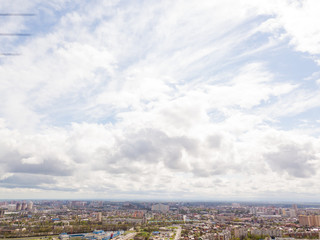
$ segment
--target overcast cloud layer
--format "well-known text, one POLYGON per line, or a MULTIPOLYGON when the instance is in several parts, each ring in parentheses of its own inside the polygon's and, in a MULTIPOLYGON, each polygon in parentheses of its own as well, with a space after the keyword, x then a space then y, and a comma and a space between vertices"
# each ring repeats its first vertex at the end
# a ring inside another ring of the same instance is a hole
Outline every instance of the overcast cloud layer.
POLYGON ((89 198, 122 199, 195 199, 203 200, 230 199, 254 200, 261 199, 314 201, 320 198, 320 40, 319 20, 320 0, 289 0, 285 1, 251 0, 123 1, 70 1, 12 0, 0 2, 1 13, 36 13, 31 17, 12 16, 8 17, 0 16, 1 33, 33 33, 30 37, 0 37, 0 52, 21 53, 18 57, 0 56, 0 198, 89 198))

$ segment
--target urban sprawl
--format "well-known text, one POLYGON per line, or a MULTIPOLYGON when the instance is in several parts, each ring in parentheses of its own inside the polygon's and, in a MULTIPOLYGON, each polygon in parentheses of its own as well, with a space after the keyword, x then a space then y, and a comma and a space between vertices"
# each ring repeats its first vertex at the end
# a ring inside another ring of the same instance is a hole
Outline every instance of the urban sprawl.
POLYGON ((107 240, 112 239, 123 240, 230 240, 263 239, 267 240, 320 239, 320 204, 280 204, 209 202, 132 202, 98 201, 28 200, 8 201, 0 201, 0 238, 33 239, 98 239, 107 240))

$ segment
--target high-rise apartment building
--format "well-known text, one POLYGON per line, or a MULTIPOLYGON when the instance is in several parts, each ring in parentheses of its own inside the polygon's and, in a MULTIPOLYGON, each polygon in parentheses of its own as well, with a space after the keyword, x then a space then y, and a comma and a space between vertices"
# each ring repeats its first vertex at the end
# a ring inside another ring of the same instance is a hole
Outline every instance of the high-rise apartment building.
POLYGON ((21 210, 26 210, 27 208, 27 203, 23 202, 21 208, 21 210))
POLYGON ((298 208, 296 204, 293 204, 292 207, 295 211, 298 211, 298 208))
POLYGON ((309 216, 310 218, 310 222, 311 226, 320 226, 320 216, 318 215, 313 215, 309 216))
POLYGON ((16 206, 16 211, 21 211, 21 206, 22 208, 21 203, 17 203, 16 206))
POLYGON ((300 215, 299 218, 299 224, 302 226, 310 226, 310 223, 309 216, 304 215, 300 215))
POLYGON ((0 218, 4 217, 5 210, 4 209, 0 209, 0 218))
POLYGON ((289 216, 292 217, 296 217, 296 210, 292 209, 289 209, 289 216))
POLYGON ((311 226, 315 227, 319 227, 320 225, 320 215, 307 215, 309 216, 304 215, 300 215, 299 218, 299 224, 302 226, 307 226, 311 227, 311 226))
POLYGON ((97 221, 101 222, 102 220, 102 212, 98 212, 97 215, 97 221))
POLYGON ((9 204, 7 206, 6 204, 6 208, 9 210, 7 211, 16 211, 16 204, 9 204))
POLYGON ((31 201, 29 202, 28 202, 27 206, 27 210, 30 211, 33 209, 33 202, 31 201))

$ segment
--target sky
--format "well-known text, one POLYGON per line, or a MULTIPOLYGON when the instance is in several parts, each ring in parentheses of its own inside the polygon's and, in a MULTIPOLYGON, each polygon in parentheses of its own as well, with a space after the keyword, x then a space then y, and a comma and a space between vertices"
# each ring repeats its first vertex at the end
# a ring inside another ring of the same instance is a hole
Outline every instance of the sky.
POLYGON ((0 199, 51 199, 199 200, 204 201, 218 200, 245 201, 265 200, 278 201, 318 201, 320 197, 320 30, 319 20, 320 0, 226 0, 222 1, 214 0, 122 0, 54 0, 50 1, 32 0, 0 1, 0 13, 33 13, 35 16, 0 16, 0 123, 0 199), (4 36, 5 33, 27 33, 31 36, 4 36), (17 56, 5 56, 4 53, 17 53, 17 56))

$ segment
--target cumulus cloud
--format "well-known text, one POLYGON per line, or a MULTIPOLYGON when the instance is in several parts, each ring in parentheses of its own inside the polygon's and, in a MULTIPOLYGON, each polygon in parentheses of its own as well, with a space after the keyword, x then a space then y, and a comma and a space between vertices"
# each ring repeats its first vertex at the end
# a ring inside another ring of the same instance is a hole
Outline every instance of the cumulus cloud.
POLYGON ((41 188, 41 186, 39 185, 48 184, 53 184, 56 182, 52 177, 44 175, 23 174, 13 174, 0 180, 0 185, 1 187, 10 188, 41 188))
POLYGON ((116 143, 118 150, 113 155, 111 159, 106 161, 107 164, 114 163, 119 163, 125 165, 127 160, 129 165, 132 161, 141 161, 146 164, 154 162, 160 162, 164 163, 166 167, 173 169, 186 169, 187 167, 182 161, 182 152, 185 151, 192 155, 197 153, 197 144, 194 140, 184 137, 169 137, 164 133, 157 130, 150 129, 146 129, 134 134, 128 134, 125 139, 116 143))
POLYGON ((317 172, 315 166, 313 162, 315 159, 315 153, 311 150, 309 146, 299 146, 292 144, 288 144, 286 145, 280 146, 276 152, 270 152, 264 155, 266 161, 269 165, 272 170, 282 173, 282 172, 286 172, 290 175, 295 176, 293 177, 308 178, 313 177, 317 172))

